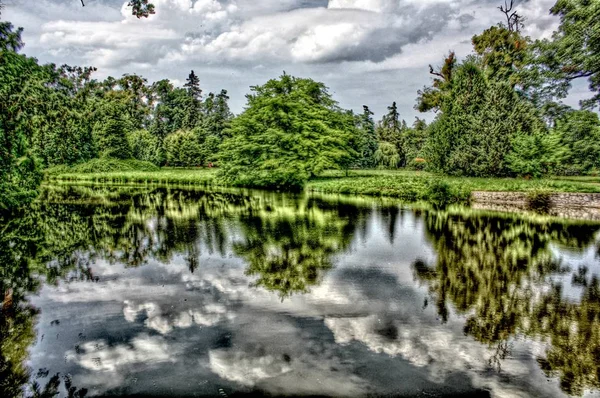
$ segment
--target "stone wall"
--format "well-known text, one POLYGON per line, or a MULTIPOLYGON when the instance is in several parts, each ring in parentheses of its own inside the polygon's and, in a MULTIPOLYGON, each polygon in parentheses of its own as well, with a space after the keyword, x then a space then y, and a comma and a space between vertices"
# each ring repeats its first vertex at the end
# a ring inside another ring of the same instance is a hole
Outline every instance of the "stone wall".
MULTIPOLYGON (((550 205, 547 211, 548 216, 549 215, 565 218, 600 221, 600 193, 559 193, 550 195, 550 205)), ((483 192, 480 191, 472 193, 472 207, 476 209, 510 212, 516 212, 530 210, 529 199, 527 193, 515 192, 483 192)))

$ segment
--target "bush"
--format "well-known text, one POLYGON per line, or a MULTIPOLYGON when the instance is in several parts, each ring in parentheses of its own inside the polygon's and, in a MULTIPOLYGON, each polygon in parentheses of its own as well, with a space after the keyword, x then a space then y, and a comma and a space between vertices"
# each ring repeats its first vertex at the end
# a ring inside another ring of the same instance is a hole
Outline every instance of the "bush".
POLYGON ((549 212, 551 205, 551 192, 544 190, 535 190, 537 191, 532 191, 527 194, 527 208, 530 210, 545 214, 549 212))
POLYGON ((430 183, 427 189, 423 195, 423 199, 431 203, 436 206, 443 207, 453 203, 463 203, 468 202, 470 196, 470 192, 461 190, 455 187, 452 187, 448 182, 441 180, 435 180, 430 183))

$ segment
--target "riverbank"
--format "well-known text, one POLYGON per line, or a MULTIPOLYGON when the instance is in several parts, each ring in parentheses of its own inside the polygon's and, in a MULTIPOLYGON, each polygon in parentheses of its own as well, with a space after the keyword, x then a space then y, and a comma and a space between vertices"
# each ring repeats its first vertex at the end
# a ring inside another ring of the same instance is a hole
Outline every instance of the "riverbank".
MULTIPOLYGON (((307 183, 306 190, 314 192, 376 196, 397 198, 408 201, 416 201, 421 200, 433 202, 456 203, 470 203, 472 193, 478 191, 496 192, 555 193, 600 193, 600 185, 598 177, 574 177, 562 178, 558 177, 532 180, 505 178, 475 178, 439 176, 430 173, 400 170, 396 171, 382 170, 359 170, 350 172, 347 177, 342 171, 329 171, 307 183)), ((62 173, 50 174, 46 176, 47 181, 61 181, 105 183, 138 184, 172 184, 202 186, 219 186, 215 169, 186 169, 164 168, 157 171, 135 171, 92 173, 62 173)))

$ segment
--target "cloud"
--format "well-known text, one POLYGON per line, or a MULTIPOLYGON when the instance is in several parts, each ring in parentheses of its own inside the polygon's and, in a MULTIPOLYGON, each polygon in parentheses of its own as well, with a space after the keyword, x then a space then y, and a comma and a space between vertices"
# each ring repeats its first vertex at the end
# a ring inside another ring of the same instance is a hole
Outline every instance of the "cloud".
MULTIPOLYGON (((417 90, 430 83, 427 64, 440 64, 447 51, 455 50, 460 58, 471 52, 470 37, 503 20, 503 16, 496 10, 497 0, 313 0, 154 0, 157 12, 149 18, 140 20, 132 16, 124 0, 95 0, 82 8, 76 0, 41 0, 10 3, 2 16, 25 28, 26 52, 48 62, 98 66, 97 78, 128 73, 142 74, 151 81, 166 78, 183 81, 192 68, 200 75, 205 92, 226 88, 230 91, 232 109, 237 113, 242 110, 249 87, 286 72, 326 82, 342 106, 360 111, 365 104, 370 106, 379 118, 393 100, 397 102, 402 115, 409 123, 418 113, 413 109, 417 90)), ((547 12, 555 0, 520 1, 519 10, 527 18, 525 33, 535 38, 550 36, 558 21, 547 12)))

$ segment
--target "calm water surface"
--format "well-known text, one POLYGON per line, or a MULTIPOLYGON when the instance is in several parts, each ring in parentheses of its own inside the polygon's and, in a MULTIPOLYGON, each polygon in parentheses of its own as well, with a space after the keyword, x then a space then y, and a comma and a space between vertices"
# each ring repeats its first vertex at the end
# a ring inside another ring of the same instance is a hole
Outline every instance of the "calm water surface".
POLYGON ((347 396, 445 396, 548 397, 574 395, 599 396, 600 380, 600 225, 461 210, 421 210, 382 200, 244 191, 209 191, 168 188, 63 186, 46 188, 39 201, 21 217, 3 221, 0 241, 1 283, 4 299, 2 312, 0 376, 4 397, 45 392, 63 396, 130 395, 231 397, 244 394, 347 396))

